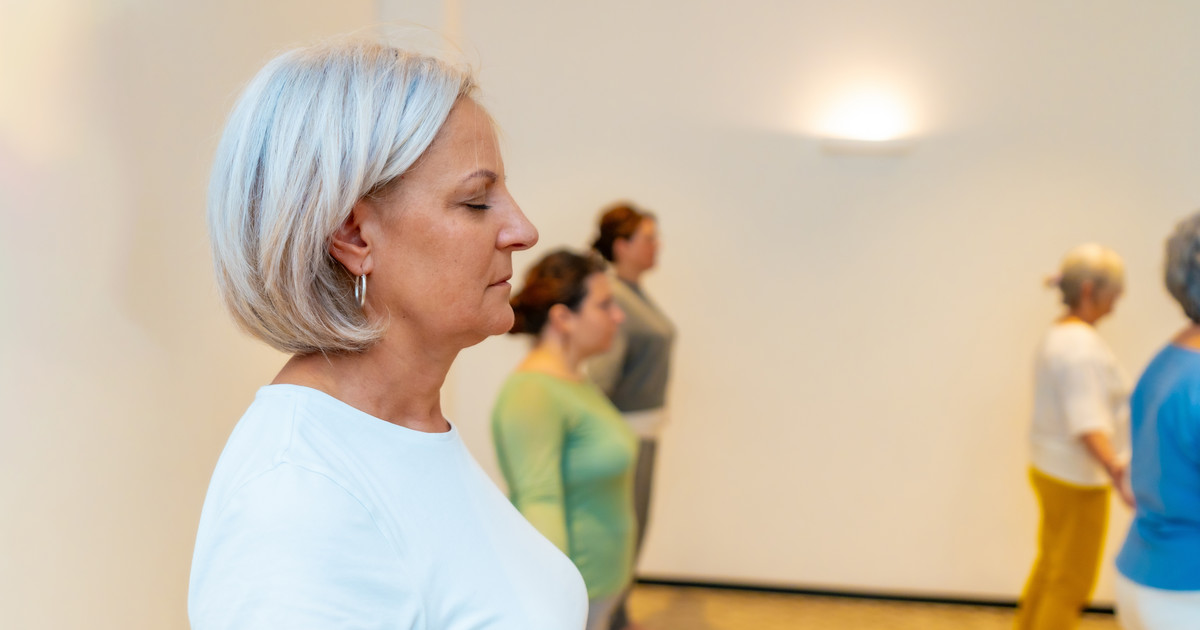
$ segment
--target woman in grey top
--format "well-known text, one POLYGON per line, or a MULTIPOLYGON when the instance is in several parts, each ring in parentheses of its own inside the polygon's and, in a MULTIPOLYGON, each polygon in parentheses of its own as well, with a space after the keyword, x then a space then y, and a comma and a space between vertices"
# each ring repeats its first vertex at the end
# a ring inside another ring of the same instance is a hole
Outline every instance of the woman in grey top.
MULTIPOLYGON (((658 435, 666 420, 666 390, 669 374, 670 354, 675 335, 674 325, 645 294, 640 285, 641 276, 655 266, 658 246, 656 217, 623 201, 609 207, 600 217, 599 234, 593 246, 612 266, 616 280, 613 284, 614 299, 626 316, 609 351, 592 360, 588 367, 590 376, 605 391, 639 437, 638 459, 635 474, 634 502, 638 525, 637 547, 640 551, 647 523, 658 435)), ((613 615, 612 630, 632 627, 623 601, 613 615)))

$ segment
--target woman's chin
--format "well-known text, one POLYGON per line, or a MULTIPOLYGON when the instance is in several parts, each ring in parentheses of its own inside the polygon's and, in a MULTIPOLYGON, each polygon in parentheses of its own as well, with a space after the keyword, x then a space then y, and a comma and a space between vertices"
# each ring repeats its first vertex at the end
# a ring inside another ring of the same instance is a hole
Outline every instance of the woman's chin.
POLYGON ((501 335, 507 333, 512 329, 515 319, 512 309, 506 304, 503 312, 497 313, 495 317, 490 318, 487 334, 489 336, 501 335))

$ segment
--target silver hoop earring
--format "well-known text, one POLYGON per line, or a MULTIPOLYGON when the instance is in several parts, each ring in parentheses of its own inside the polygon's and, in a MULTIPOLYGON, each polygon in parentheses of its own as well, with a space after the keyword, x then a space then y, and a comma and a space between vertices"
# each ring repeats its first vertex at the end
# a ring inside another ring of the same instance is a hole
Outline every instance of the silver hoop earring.
POLYGON ((354 288, 354 295, 356 300, 361 308, 365 308, 367 287, 366 275, 362 274, 356 278, 354 288))

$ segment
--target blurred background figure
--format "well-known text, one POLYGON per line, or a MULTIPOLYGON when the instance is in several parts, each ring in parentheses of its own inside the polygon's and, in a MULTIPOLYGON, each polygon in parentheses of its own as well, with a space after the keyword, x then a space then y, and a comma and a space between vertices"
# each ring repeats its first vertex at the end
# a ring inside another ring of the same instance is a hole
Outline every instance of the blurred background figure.
POLYGON ((439 390, 459 351, 510 329, 514 317, 509 302, 513 252, 531 247, 539 236, 505 187, 505 172, 490 116, 475 101, 472 75, 447 63, 369 41, 334 42, 287 52, 272 61, 252 80, 229 119, 213 168, 208 215, 218 285, 225 304, 242 329, 291 356, 269 385, 263 386, 232 432, 213 472, 196 537, 187 607, 193 630, 272 628, 397 628, 578 629, 585 623, 586 594, 579 572, 519 514, 474 461, 457 431, 442 414, 439 390))
POLYGON ((1130 480, 1136 501, 1136 513, 1116 562, 1118 571, 1116 587, 1118 620, 1128 630, 1189 630, 1200 628, 1200 212, 1180 222, 1167 242, 1165 279, 1167 288, 1192 323, 1172 339, 1151 362, 1139 380, 1131 401, 1132 455, 1130 480))
MULTIPOLYGON (((594 249, 612 263, 613 291, 616 302, 625 314, 625 319, 611 348, 588 363, 587 372, 607 394, 639 439, 634 488, 634 502, 638 525, 636 550, 640 552, 649 519, 658 438, 667 419, 666 396, 675 328, 669 319, 649 298, 640 283, 643 275, 655 267, 659 247, 657 218, 625 201, 606 208, 600 217, 599 234, 593 245, 594 249)), ((623 599, 618 605, 613 617, 612 630, 633 627, 623 599)))
POLYGON ((1094 328, 1098 321, 1110 314, 1124 287, 1124 266, 1119 256, 1111 250, 1093 243, 1073 248, 1063 260, 1059 274, 1047 282, 1060 291, 1066 311, 1045 334, 1036 353, 1034 408, 1030 433, 1031 453, 1030 478, 1040 506, 1038 553, 1018 606, 1015 625, 1016 630, 1063 630, 1075 627, 1096 582, 1107 523, 1111 486, 1116 486, 1127 504, 1133 502, 1124 483, 1127 459, 1119 451, 1127 427, 1129 382, 1110 349, 1094 328))
POLYGON ((607 630, 613 609, 631 584, 635 535, 632 488, 637 439, 603 392, 583 374, 580 363, 609 347, 624 316, 614 300, 611 285, 602 260, 561 250, 549 254, 528 271, 523 289, 512 300, 515 319, 511 332, 534 335, 535 345, 503 385, 493 411, 492 428, 500 467, 509 487, 512 502, 528 520, 575 563, 586 582, 589 601, 588 630, 607 630))

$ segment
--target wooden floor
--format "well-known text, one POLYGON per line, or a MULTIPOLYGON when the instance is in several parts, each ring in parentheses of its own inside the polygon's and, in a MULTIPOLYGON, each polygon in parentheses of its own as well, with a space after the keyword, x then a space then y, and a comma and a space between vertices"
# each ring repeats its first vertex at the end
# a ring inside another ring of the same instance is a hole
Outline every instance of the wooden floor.
MULTIPOLYGON (((1014 612, 1012 608, 902 602, 660 585, 637 585, 631 595, 630 614, 646 630, 875 630, 1011 630, 1014 612)), ((1077 630, 1120 630, 1114 616, 1109 614, 1086 614, 1077 630)))

